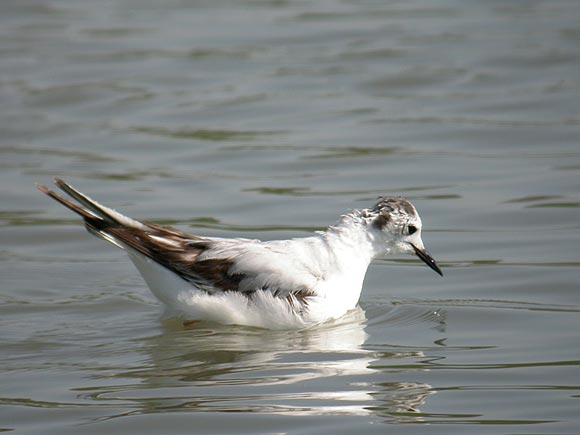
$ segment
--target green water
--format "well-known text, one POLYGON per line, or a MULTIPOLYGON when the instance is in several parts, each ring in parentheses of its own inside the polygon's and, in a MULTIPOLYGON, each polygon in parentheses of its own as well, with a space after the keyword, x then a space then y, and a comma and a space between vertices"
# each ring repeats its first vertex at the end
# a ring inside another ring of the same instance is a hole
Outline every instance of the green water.
POLYGON ((580 8, 576 1, 495 2, 253 1, 39 1, 0 2, 0 429, 20 434, 273 434, 434 433, 457 434, 576 434, 580 432, 580 110, 580 8), (308 331, 278 332, 204 324, 189 329, 161 316, 161 309, 123 253, 88 235, 73 215, 37 192, 34 182, 48 183, 59 175, 106 204, 134 217, 169 224, 198 234, 272 239, 302 236, 331 224, 347 209, 371 205, 377 195, 404 195, 416 204, 424 220, 424 241, 445 272, 443 280, 411 256, 375 261, 367 274, 359 309, 340 322, 308 331))

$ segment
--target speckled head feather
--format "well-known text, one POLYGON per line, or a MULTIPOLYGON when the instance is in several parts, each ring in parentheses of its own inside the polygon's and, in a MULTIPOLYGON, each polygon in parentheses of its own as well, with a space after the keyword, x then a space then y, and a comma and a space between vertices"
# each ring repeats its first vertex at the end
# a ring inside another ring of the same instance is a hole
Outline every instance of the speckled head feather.
POLYGON ((418 214, 414 206, 408 201, 402 197, 386 197, 380 196, 372 211, 379 212, 386 212, 392 215, 408 215, 415 218, 418 214))
POLYGON ((375 226, 379 228, 383 228, 390 222, 394 220, 403 223, 405 223, 419 219, 418 214, 414 206, 407 200, 401 197, 388 197, 380 196, 378 201, 371 210, 371 212, 378 215, 374 222, 375 226))

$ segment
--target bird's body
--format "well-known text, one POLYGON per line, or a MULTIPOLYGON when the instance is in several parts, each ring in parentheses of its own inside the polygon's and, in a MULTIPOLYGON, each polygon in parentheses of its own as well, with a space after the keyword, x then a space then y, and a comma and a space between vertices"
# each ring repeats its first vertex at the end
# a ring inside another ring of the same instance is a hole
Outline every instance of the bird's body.
POLYGON ((413 205, 401 198, 383 198, 371 209, 355 210, 342 216, 337 224, 310 237, 264 242, 257 240, 235 238, 231 239, 196 236, 173 228, 131 219, 94 201, 57 178, 55 183, 78 203, 70 201, 39 185, 40 190, 83 217, 88 231, 126 251, 154 294, 173 313, 185 319, 197 319, 270 328, 299 328, 337 318, 355 307, 359 299, 366 270, 373 259, 384 254, 403 252, 416 254, 437 272, 442 273, 424 249, 420 236, 421 221, 413 205))

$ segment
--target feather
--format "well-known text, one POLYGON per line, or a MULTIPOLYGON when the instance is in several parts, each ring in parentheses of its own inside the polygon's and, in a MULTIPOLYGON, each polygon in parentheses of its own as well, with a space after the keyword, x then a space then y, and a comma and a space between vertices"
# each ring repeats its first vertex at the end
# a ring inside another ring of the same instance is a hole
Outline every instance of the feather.
POLYGON ((438 274, 442 272, 425 249, 421 237, 421 220, 414 206, 403 198, 381 197, 373 208, 352 211, 342 216, 336 224, 310 237, 266 242, 237 238, 230 239, 193 235, 171 227, 133 219, 100 204, 57 177, 55 184, 72 199, 68 199, 41 185, 37 185, 39 190, 80 216, 89 232, 126 251, 156 297, 181 317, 265 327, 302 327, 339 317, 356 307, 367 268, 373 259, 387 253, 406 253, 416 255, 438 274))
POLYGON ((60 179, 56 179, 56 185, 80 204, 74 203, 41 185, 37 186, 39 190, 62 204, 82 217, 88 230, 92 233, 123 249, 132 251, 150 259, 197 288, 211 294, 223 292, 238 292, 249 295, 259 290, 269 292, 273 295, 289 301, 295 306, 306 303, 309 294, 314 294, 308 288, 307 283, 291 279, 280 279, 279 269, 287 269, 291 266, 284 263, 282 255, 267 244, 256 240, 240 239, 225 239, 202 237, 186 233, 175 228, 134 220, 96 202, 60 179))

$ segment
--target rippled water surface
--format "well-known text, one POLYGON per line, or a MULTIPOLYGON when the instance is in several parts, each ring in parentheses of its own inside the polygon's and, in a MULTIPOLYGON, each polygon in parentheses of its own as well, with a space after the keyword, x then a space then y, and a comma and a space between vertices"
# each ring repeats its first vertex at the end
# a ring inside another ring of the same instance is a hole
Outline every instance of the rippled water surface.
POLYGON ((580 11, 578 1, 249 1, 119 0, 96 2, 72 0, 8 0, 0 3, 0 331, 0 430, 24 434, 224 434, 333 434, 378 433, 576 434, 580 432, 580 11), (49 183, 53 176, 63 177, 101 201, 132 216, 170 224, 198 234, 272 239, 302 236, 330 224, 346 209, 369 206, 379 194, 405 195, 415 203, 423 216, 425 243, 446 272, 443 280, 412 257, 390 258, 373 263, 367 275, 359 309, 337 322, 309 330, 288 332, 203 324, 185 328, 178 321, 162 318, 160 308, 125 255, 87 234, 74 216, 33 189, 35 182, 49 183))

